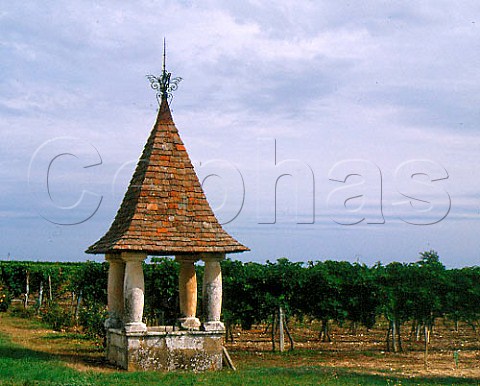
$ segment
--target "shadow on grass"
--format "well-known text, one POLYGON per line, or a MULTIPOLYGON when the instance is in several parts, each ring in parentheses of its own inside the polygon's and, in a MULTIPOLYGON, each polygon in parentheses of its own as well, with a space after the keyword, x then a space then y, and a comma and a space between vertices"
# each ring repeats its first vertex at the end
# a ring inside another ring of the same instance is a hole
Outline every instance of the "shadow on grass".
POLYGON ((8 358, 18 360, 25 360, 39 362, 45 362, 57 360, 56 359, 55 355, 48 353, 33 350, 19 346, 7 344, 6 343, 5 339, 1 338, 0 341, 0 356, 1 360, 8 358))

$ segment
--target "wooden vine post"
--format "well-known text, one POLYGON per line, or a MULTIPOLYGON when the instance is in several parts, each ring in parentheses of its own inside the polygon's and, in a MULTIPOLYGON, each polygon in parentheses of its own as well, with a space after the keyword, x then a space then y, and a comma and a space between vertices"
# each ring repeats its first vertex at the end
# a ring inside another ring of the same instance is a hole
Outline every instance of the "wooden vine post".
POLYGON ((277 328, 279 331, 279 348, 280 352, 285 351, 285 333, 286 333, 290 343, 290 350, 294 351, 294 341, 291 335, 286 322, 285 314, 283 309, 280 305, 278 312, 273 314, 272 327, 271 333, 272 347, 272 351, 275 351, 275 344, 276 334, 277 328))
POLYGON ((275 351, 275 341, 276 323, 276 313, 274 312, 272 316, 272 328, 271 335, 272 347, 272 351, 275 351))
POLYGON ((38 304, 37 313, 39 313, 42 306, 43 300, 43 281, 40 282, 40 283, 38 299, 38 304))
POLYGON ((49 291, 49 300, 51 301, 53 300, 52 291, 51 275, 49 273, 48 277, 49 291))
POLYGON ((26 274, 26 289, 24 303, 24 308, 27 308, 28 306, 28 301, 30 288, 29 283, 30 272, 27 269, 26 274))
POLYGON ((284 316, 283 309, 280 305, 279 310, 279 346, 280 352, 283 352, 285 350, 284 333, 284 316))
POLYGON ((424 349, 425 347, 424 356, 424 366, 426 370, 428 366, 428 347, 430 339, 430 330, 427 325, 427 323, 425 323, 424 326, 424 332, 425 344, 424 349))

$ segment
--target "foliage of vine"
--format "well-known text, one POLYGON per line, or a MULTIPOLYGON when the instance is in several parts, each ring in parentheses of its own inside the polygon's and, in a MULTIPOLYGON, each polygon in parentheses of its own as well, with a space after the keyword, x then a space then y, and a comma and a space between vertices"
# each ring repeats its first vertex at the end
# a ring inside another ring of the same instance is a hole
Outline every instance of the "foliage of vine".
MULTIPOLYGON (((457 323, 462 320, 476 329, 480 324, 480 267, 471 267, 446 270, 435 251, 428 251, 421 254, 419 260, 414 263, 392 263, 385 265, 378 263, 371 267, 361 264, 342 261, 313 261, 306 263, 292 262, 284 258, 267 263, 243 262, 228 259, 222 262, 223 284, 223 318, 228 326, 239 325, 248 330, 254 324, 271 323, 273 313, 281 306, 289 317, 322 321, 324 338, 328 338, 328 323, 333 320, 341 324, 348 322, 355 326, 361 324, 370 329, 381 315, 399 330, 407 321, 431 328, 438 317, 448 318, 457 323)), ((0 311, 8 307, 11 297, 22 298, 25 294, 28 280, 30 297, 38 298, 36 302, 30 301, 30 306, 35 306, 47 318, 59 319, 63 312, 57 305, 61 304, 68 318, 85 325, 85 330, 97 335, 101 334, 103 320, 106 316, 108 263, 85 262, 81 263, 65 263, 0 261, 0 301, 0 311), (41 289, 43 289, 43 301, 39 304, 41 289)), ((178 263, 169 258, 155 258, 148 264, 144 264, 145 282, 145 316, 151 324, 172 324, 179 317, 178 294, 178 263)), ((203 266, 197 266, 200 304, 203 266)), ((198 314, 202 316, 200 306, 198 314)))

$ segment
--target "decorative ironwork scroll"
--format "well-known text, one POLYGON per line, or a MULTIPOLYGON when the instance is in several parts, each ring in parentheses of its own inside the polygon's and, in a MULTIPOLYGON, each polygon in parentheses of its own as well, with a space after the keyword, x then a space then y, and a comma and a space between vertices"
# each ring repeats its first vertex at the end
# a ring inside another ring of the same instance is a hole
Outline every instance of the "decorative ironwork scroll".
POLYGON ((173 97, 172 92, 178 88, 178 84, 183 79, 180 77, 171 78, 171 73, 166 70, 166 47, 165 40, 164 38, 163 61, 163 67, 161 76, 158 77, 153 75, 145 75, 150 82, 151 88, 156 91, 156 97, 159 104, 161 104, 162 99, 165 98, 170 102, 173 97))

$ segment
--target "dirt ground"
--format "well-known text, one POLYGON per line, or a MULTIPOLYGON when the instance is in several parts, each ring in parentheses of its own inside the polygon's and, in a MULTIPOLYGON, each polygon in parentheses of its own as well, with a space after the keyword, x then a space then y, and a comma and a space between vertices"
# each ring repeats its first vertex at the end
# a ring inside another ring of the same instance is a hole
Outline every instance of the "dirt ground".
MULTIPOLYGON (((287 337, 285 344, 286 350, 283 354, 278 352, 278 340, 276 352, 272 352, 271 333, 265 331, 265 326, 256 326, 251 330, 234 329, 234 343, 225 343, 237 368, 270 367, 322 366, 349 369, 363 373, 414 377, 418 376, 437 377, 451 376, 455 377, 480 379, 480 340, 470 326, 460 325, 459 331, 455 332, 452 325, 439 321, 432 335, 428 357, 427 367, 425 367, 423 341, 416 342, 409 337, 409 326, 404 326, 403 343, 404 353, 385 352, 385 331, 381 326, 368 331, 360 328, 354 335, 348 328, 332 327, 332 342, 321 342, 318 336, 318 326, 314 323, 307 327, 299 325, 289 325, 295 344, 295 350, 289 351, 290 346, 287 337), (458 350, 458 367, 455 363, 454 354, 458 350)), ((116 371, 104 359, 102 342, 86 339, 74 331, 64 332, 56 332, 38 326, 32 327, 32 321, 13 317, 7 314, 0 314, 0 332, 8 334, 13 341, 31 350, 47 353, 63 361, 69 366, 81 371, 89 370, 107 372, 116 371)))
MULTIPOLYGON (((332 342, 322 342, 318 335, 319 326, 315 322, 308 326, 289 326, 295 343, 293 352, 288 351, 283 354, 272 352, 271 332, 265 332, 265 326, 258 326, 249 331, 234 330, 234 343, 227 343, 226 347, 232 354, 233 359, 237 361, 240 368, 251 366, 260 363, 264 366, 322 366, 346 368, 370 374, 393 374, 409 377, 423 376, 430 377, 443 377, 447 376, 480 379, 480 339, 470 326, 460 324, 458 332, 454 330, 453 323, 438 321, 434 329, 428 349, 427 367, 425 363, 424 340, 415 341, 415 337, 410 337, 410 325, 403 326, 402 337, 403 352, 399 353, 386 352, 385 337, 386 329, 381 326, 368 330, 359 327, 354 335, 348 328, 332 327, 332 342), (454 357, 455 350, 458 354, 458 360, 456 365, 454 357)), ((289 351, 290 345, 288 340, 285 336, 285 348, 289 351)), ((278 351, 278 334, 276 347, 278 351)))

